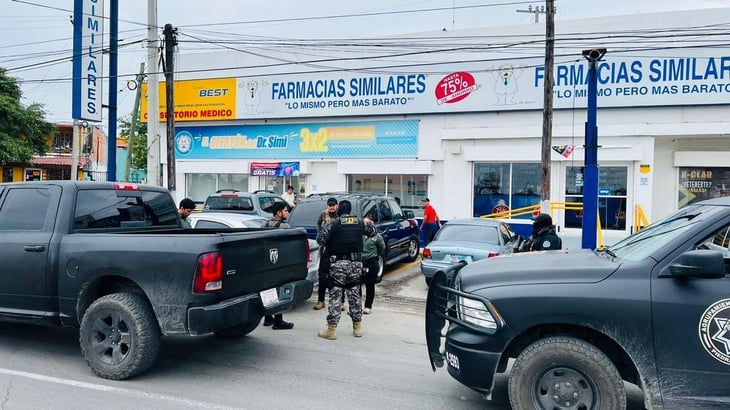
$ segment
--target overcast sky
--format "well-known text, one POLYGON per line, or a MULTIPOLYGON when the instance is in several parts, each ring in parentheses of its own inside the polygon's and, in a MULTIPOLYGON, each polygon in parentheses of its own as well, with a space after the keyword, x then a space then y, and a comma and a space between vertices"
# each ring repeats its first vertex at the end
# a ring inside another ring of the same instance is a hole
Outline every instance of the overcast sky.
MULTIPOLYGON (((445 29, 449 30, 508 25, 534 24, 535 14, 525 13, 530 5, 545 5, 541 1, 475 0, 371 0, 366 1, 284 0, 262 1, 240 0, 157 0, 158 26, 169 23, 190 36, 212 40, 228 38, 232 35, 289 39, 363 38, 445 29)), ((0 65, 21 81, 25 104, 36 102, 44 103, 49 121, 71 121, 72 26, 73 0, 0 0, 0 65)), ((129 116, 134 100, 134 92, 125 87, 127 80, 133 78, 141 62, 146 62, 147 4, 141 0, 119 0, 119 33, 120 43, 119 62, 118 117, 129 116)), ((730 6, 730 0, 557 0, 556 26, 562 21, 582 18, 730 6)), ((200 52, 180 41, 179 53, 200 52)), ((539 15, 540 23, 544 25, 544 15, 539 15)), ((111 0, 104 0, 107 10, 111 0)))

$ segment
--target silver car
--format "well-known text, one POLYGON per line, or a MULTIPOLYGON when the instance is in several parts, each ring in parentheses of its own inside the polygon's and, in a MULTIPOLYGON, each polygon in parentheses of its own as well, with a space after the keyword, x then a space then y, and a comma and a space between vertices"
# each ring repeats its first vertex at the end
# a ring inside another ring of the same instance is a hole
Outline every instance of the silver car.
POLYGON ((519 242, 519 236, 513 232, 508 224, 497 220, 480 218, 454 219, 442 226, 432 242, 426 245, 422 252, 421 270, 428 285, 435 272, 462 261, 469 263, 481 259, 506 254, 510 254, 519 242))
MULTIPOLYGON (((204 212, 202 213, 194 213, 187 217, 193 229, 194 228, 202 229, 245 228, 262 228, 270 219, 258 215, 252 214, 231 213, 223 212, 204 212)), ((307 279, 313 282, 318 282, 319 246, 315 240, 308 239, 309 248, 308 269, 307 279)))

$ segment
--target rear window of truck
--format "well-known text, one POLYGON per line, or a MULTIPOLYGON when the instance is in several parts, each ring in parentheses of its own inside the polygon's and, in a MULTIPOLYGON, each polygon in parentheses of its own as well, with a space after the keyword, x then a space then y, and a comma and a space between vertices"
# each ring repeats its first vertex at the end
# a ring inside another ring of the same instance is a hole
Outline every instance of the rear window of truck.
POLYGON ((94 229, 129 228, 152 226, 178 226, 177 208, 168 194, 162 192, 146 191, 126 191, 103 189, 97 190, 78 190, 74 223, 74 230, 79 231, 94 229))

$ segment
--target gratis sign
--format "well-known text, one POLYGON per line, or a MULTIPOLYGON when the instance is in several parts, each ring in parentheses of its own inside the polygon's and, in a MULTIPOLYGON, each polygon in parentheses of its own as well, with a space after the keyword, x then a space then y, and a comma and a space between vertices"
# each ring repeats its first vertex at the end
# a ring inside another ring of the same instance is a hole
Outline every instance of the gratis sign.
POLYGON ((100 122, 102 118, 102 92, 103 64, 102 60, 104 7, 103 0, 74 0, 73 41, 73 79, 72 102, 72 118, 76 119, 100 122))

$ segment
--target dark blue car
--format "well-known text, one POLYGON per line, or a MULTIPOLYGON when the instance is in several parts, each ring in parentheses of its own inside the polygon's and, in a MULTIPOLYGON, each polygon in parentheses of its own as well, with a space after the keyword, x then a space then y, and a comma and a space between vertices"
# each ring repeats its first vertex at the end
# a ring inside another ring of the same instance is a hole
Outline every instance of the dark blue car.
POLYGON ((305 228, 309 238, 316 239, 316 222, 320 214, 327 208, 326 204, 327 198, 334 197, 339 201, 348 200, 352 203, 353 213, 359 217, 367 217, 375 222, 376 227, 383 237, 386 244, 386 253, 384 259, 380 261, 380 267, 378 275, 378 282, 382 279, 383 270, 384 266, 403 261, 411 262, 416 260, 419 254, 419 228, 411 210, 402 210, 393 198, 372 194, 363 194, 324 193, 320 194, 314 194, 300 200, 289 215, 288 222, 292 227, 305 228))

